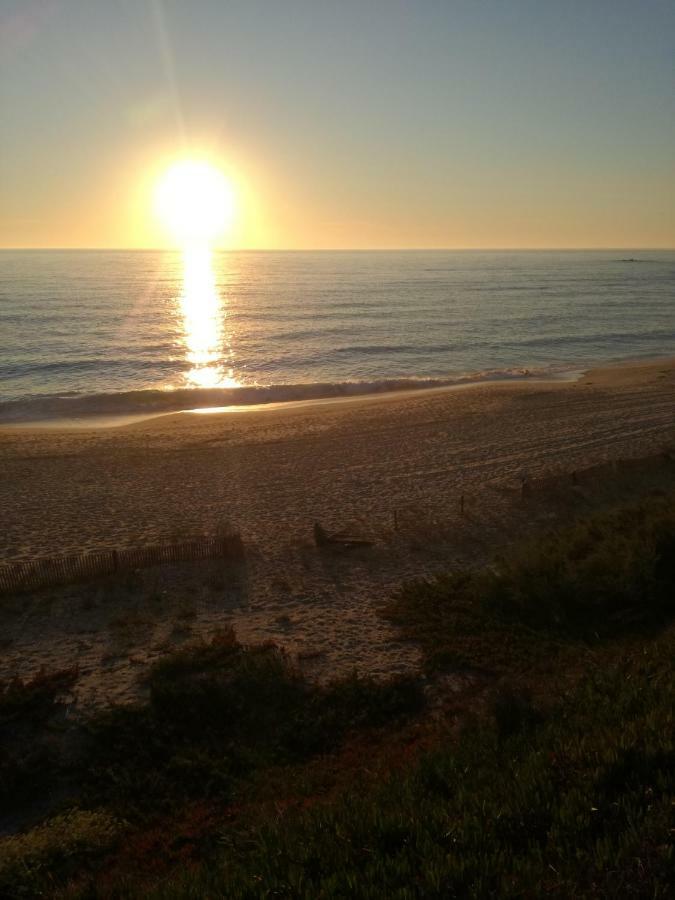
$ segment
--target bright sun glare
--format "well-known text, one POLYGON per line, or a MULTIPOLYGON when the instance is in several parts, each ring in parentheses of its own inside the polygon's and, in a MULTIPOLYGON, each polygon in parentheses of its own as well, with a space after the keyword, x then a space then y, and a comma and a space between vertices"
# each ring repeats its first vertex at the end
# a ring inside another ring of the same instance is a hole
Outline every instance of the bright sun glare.
POLYGON ((176 162, 168 168, 158 182, 155 195, 155 206, 157 214, 163 225, 181 245, 197 244, 210 244, 223 236, 232 226, 235 213, 235 196, 232 184, 216 166, 206 161, 189 159, 176 162))

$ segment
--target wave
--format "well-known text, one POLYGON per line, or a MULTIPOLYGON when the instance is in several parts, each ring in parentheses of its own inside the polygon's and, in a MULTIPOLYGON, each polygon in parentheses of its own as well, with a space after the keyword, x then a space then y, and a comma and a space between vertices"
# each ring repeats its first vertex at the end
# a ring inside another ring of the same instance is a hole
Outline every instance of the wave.
POLYGON ((44 395, 0 402, 0 424, 6 424, 121 417, 139 417, 197 409, 257 405, 340 398, 399 391, 416 390, 493 381, 564 377, 572 372, 570 367, 557 366, 538 369, 521 368, 495 369, 448 377, 406 377, 356 381, 243 386, 230 388, 201 388, 166 390, 156 389, 90 394, 72 394, 44 395))

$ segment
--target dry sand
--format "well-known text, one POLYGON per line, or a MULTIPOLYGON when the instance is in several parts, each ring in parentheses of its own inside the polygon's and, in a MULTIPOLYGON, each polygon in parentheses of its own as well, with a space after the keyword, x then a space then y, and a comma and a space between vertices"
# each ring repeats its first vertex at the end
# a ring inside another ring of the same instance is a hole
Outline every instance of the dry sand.
POLYGON ((417 649, 398 641, 376 611, 404 579, 431 575, 460 559, 484 559, 514 534, 556 519, 556 508, 522 509, 519 481, 655 452, 675 439, 675 360, 594 370, 576 382, 523 382, 415 392, 216 414, 178 414, 122 427, 94 430, 0 429, 0 557, 5 561, 161 540, 210 530, 227 520, 240 528, 247 546, 246 570, 233 572, 214 562, 148 571, 133 577, 128 586, 85 585, 0 601, 0 677, 25 676, 39 668, 78 664, 82 673, 75 692, 80 705, 130 699, 138 693, 137 675, 164 650, 232 623, 243 640, 275 639, 298 657, 307 670, 321 678, 355 669, 382 676, 417 665, 417 649), (335 555, 318 552, 312 543, 312 525, 317 519, 329 529, 348 527, 374 538, 374 548, 335 555), (459 516, 459 497, 465 494, 467 515, 459 516))

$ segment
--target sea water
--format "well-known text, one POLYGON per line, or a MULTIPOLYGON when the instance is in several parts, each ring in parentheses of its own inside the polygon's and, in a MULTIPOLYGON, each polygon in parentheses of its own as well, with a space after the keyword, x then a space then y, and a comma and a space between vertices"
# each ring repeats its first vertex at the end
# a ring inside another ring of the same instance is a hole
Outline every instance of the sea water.
POLYGON ((213 406, 275 402, 494 379, 559 377, 600 363, 675 355, 675 251, 588 251, 218 252, 197 246, 185 251, 0 251, 0 423, 107 415, 130 415, 213 406))

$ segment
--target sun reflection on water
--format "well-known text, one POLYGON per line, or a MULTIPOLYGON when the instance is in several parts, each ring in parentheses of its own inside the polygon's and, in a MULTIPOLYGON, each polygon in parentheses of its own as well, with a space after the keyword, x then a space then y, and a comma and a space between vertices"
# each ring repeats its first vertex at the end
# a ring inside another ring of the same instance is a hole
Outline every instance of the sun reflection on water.
POLYGON ((183 321, 186 360, 190 367, 184 376, 189 387, 210 388, 239 386, 231 368, 227 366, 225 357, 230 352, 222 324, 225 313, 222 299, 217 289, 211 248, 206 245, 195 245, 183 249, 183 287, 180 304, 183 321))

